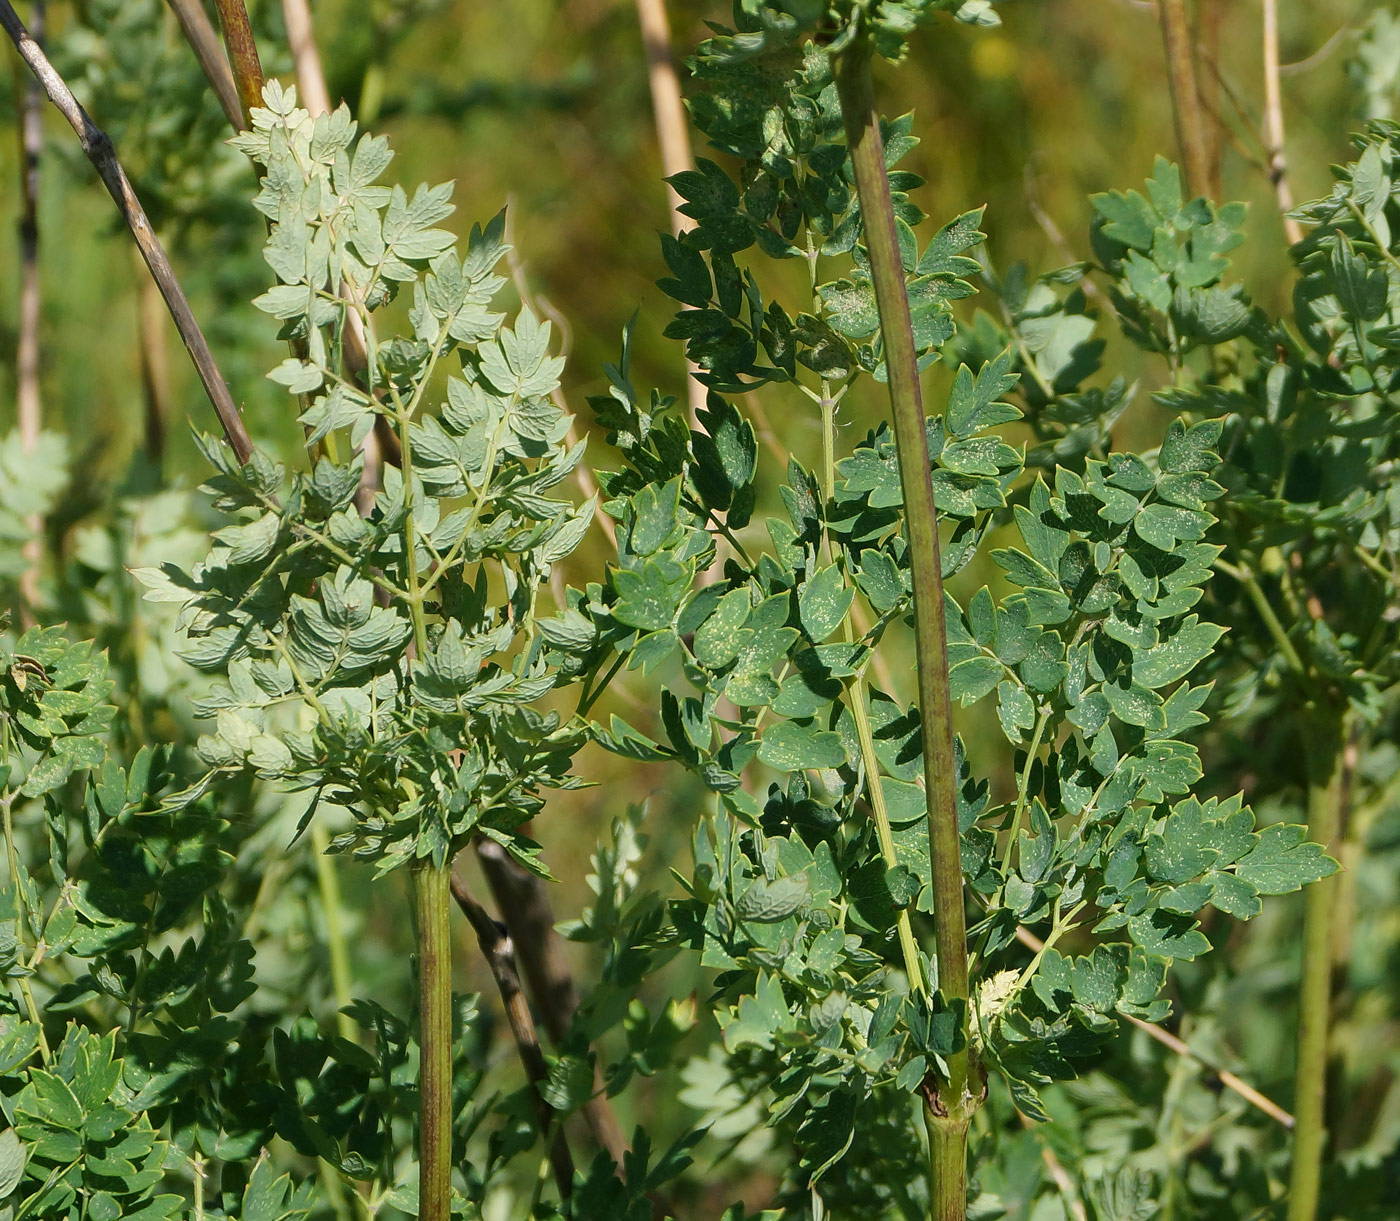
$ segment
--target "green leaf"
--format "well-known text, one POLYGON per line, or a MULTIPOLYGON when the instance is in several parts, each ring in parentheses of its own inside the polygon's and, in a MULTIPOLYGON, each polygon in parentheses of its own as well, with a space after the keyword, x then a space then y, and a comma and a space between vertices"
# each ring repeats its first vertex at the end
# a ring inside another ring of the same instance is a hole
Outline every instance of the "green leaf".
POLYGON ((758 759, 778 771, 789 772, 818 768, 836 768, 846 763, 848 758, 845 746, 839 734, 821 729, 814 723, 805 725, 789 720, 772 725, 763 733, 758 759))
POLYGON ((1213 624, 1199 622, 1197 616, 1191 614, 1172 636, 1136 655, 1133 662, 1132 673, 1134 685, 1151 690, 1170 684, 1184 677, 1208 656, 1223 633, 1223 629, 1213 624))
POLYGON ((1321 846, 1308 840, 1305 828, 1297 825, 1275 824, 1260 830, 1258 844, 1236 864, 1236 875, 1256 889, 1260 894, 1273 895, 1289 893, 1337 872, 1339 867, 1333 859, 1327 856, 1321 846))
POLYGON ((763 878, 756 879, 739 897, 736 904, 736 910, 741 919, 758 923, 776 923, 786 919, 799 910, 806 901, 810 887, 809 873, 803 872, 769 881, 763 878))
POLYGON ((21 1181, 26 1163, 26 1153, 25 1148, 12 1128, 6 1128, 0 1135, 0 1202, 13 1194, 21 1181))
POLYGON ((1196 926, 1193 918, 1159 909, 1129 918, 1128 930, 1134 941, 1150 955, 1170 959, 1192 959, 1210 949, 1210 943, 1196 926))
POLYGON ((821 644, 839 628, 851 606, 855 591, 846 585, 839 567, 833 565, 816 572, 801 588, 799 595, 799 613, 803 628, 814 643, 821 644))

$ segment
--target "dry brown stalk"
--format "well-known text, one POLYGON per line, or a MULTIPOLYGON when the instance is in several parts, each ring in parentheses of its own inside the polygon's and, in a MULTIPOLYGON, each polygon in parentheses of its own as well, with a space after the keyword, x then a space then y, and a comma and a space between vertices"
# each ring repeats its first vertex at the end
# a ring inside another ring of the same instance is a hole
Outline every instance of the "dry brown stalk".
POLYGON ((243 125, 247 126, 252 110, 261 106, 264 77, 247 10, 243 0, 214 0, 242 110, 243 125))
POLYGON ((147 454, 154 465, 159 466, 163 460, 170 400, 169 372, 165 328, 166 320, 159 291, 154 282, 143 275, 138 285, 138 324, 140 367, 145 407, 144 436, 147 454))
MULTIPOLYGON (((531 995, 553 1043, 559 1047, 569 1033, 580 1001, 573 975, 563 953, 560 938, 554 927, 556 921, 544 883, 515 864, 500 846, 490 841, 477 841, 476 851, 483 873, 507 927, 531 995)), ((583 1106, 583 1116, 596 1143, 621 1167, 629 1145, 605 1092, 600 1068, 594 1063, 594 1096, 583 1106)))
POLYGON ((8 0, 0 0, 0 23, 52 101, 77 134, 80 145, 122 213, 169 310, 238 462, 246 462, 253 452, 247 431, 170 263, 116 155, 110 138, 92 122, 15 12, 8 0))
MULTIPOLYGON (((679 80, 673 57, 670 27, 665 0, 635 0, 648 70, 648 82, 664 174, 667 178, 692 168, 694 164, 688 121, 679 80)), ((688 400, 692 427, 698 427, 698 411, 705 406, 707 389, 694 378, 698 367, 687 360, 688 400)), ((680 211, 682 200, 669 182, 667 188, 668 212, 672 234, 678 236, 688 223, 680 211)))
POLYGON ((1159 12, 1166 58, 1176 134, 1188 191, 1195 193, 1208 192, 1211 178, 1207 136, 1193 60, 1190 32, 1184 0, 1159 0, 1159 12))
POLYGON ((1263 137, 1268 160, 1269 178, 1273 185, 1286 236, 1291 245, 1298 243, 1304 236, 1300 222, 1290 215, 1293 207, 1292 190, 1288 179, 1285 152, 1285 133, 1280 81, 1277 0, 1261 0, 1263 20, 1263 59, 1265 98, 1263 137))
POLYGON ((217 33, 200 0, 167 0, 188 40, 231 125, 237 130, 242 129, 244 118, 239 93, 217 33))
POLYGON ((453 898, 472 926, 499 993, 521 1062, 537 1093, 537 1111, 542 1134, 554 1133, 550 1149, 550 1159, 558 1191, 563 1199, 568 1199, 572 1189, 574 1166, 564 1131, 556 1122, 556 1114, 539 1091, 549 1075, 531 1012, 522 990, 512 938, 506 928, 498 924, 476 900, 455 869, 450 880, 453 898))

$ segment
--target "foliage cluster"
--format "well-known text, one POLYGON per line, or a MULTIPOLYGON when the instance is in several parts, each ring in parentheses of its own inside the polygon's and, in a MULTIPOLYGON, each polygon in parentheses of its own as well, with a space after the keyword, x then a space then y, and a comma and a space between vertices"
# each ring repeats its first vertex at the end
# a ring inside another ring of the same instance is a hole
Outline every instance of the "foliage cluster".
MULTIPOLYGON (((1085 260, 1043 273, 993 270, 978 208, 931 226, 920 207, 913 115, 879 120, 891 215, 878 214, 855 162, 838 77, 868 53, 899 63, 922 24, 996 25, 987 2, 744 3, 691 58, 691 117, 711 148, 672 182, 686 225, 661 241, 670 324, 705 393, 700 411, 643 383, 634 321, 592 407, 600 499, 571 495, 586 449, 562 400, 555 331, 527 301, 508 319, 505 216, 452 235, 452 187, 384 185, 392 152, 341 109, 314 118, 274 81, 233 146, 256 166, 270 286, 253 301, 288 348, 270 376, 301 426, 304 452, 234 461, 215 437, 197 439, 213 474, 191 494, 135 468, 102 521, 73 530, 65 440, 0 442, 0 582, 21 626, 0 635, 0 797, 9 881, 0 898, 0 1217, 426 1217, 467 1216, 810 1218, 1272 1216, 1288 1205, 1289 1143, 1205 1086, 1185 1057, 1164 1071, 1125 1023, 1205 1027, 1197 1059, 1228 1060, 1232 997, 1279 1000, 1289 980, 1237 989, 1212 961, 1253 917, 1275 938, 1289 916, 1263 899, 1309 887, 1300 1004, 1328 998, 1339 902, 1393 906, 1400 512, 1395 396, 1400 390, 1400 126, 1372 120, 1329 196, 1300 207, 1291 310, 1256 306, 1226 257, 1245 240, 1247 209, 1194 195, 1165 158, 1140 190, 1095 194, 1085 260), (543 1055, 468 858, 530 887, 567 870, 558 794, 581 789, 601 755, 593 743, 677 795, 686 855, 666 881, 647 855, 660 800, 614 818, 593 859, 592 904, 559 927, 597 969, 543 1055), (870 410, 907 369, 879 284, 902 279, 916 367, 938 391, 921 436, 940 520, 948 695, 959 707, 955 789, 970 978, 932 953, 941 912, 925 763, 930 731, 905 676, 919 599, 897 430, 870 410), (416 1002, 398 940, 377 964, 339 890, 342 875, 366 895, 414 888, 416 1002), (446 928, 454 895, 485 951, 524 1075, 504 1063, 495 999, 453 991, 446 928), (761 1212, 699 1194, 697 1156, 768 1175, 761 1212), (971 1118, 969 1193, 938 1153, 950 1081, 971 1118), (820 436, 819 457, 766 470, 769 418, 820 436), (684 1106, 634 1128, 625 1157, 600 1134, 598 1108, 642 1114, 678 1093, 684 1106), (615 522, 616 556, 590 569, 579 551, 597 513, 615 522), (21 588, 37 543, 54 546, 37 603, 21 588), (1150 389, 1117 372, 1128 349, 1156 375, 1150 389), (871 229, 891 225, 899 266, 883 266, 871 229), (370 440, 396 459, 366 477, 370 440)), ((145 64, 158 74, 131 112, 172 226, 232 217, 233 176, 181 64, 138 56, 156 7, 93 5, 55 58, 83 68, 94 106, 145 64)), ((1329 1165, 1336 1216, 1371 1221, 1393 1210, 1396 1135, 1379 1126, 1329 1165)), ((1291 1192, 1295 1213, 1327 1118, 1300 1090, 1291 1192)), ((1363 46, 1366 87, 1381 97, 1387 27, 1378 17, 1363 46)), ((1384 975, 1388 941, 1363 922, 1359 972, 1384 975)), ((1338 1003, 1338 1027, 1360 1037, 1386 1019, 1338 1003)))

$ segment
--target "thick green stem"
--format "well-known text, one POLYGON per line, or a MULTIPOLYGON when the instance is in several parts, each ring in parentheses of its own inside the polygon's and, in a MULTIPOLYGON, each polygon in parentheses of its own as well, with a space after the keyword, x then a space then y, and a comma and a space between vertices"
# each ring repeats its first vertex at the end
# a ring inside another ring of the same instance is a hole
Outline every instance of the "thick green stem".
POLYGON ((420 1013, 419 1132, 420 1190, 419 1221, 450 1221, 452 1075, 451 1052, 452 1041, 450 917, 451 911, 450 866, 429 861, 414 869, 419 948, 420 1013))
POLYGON ((934 1181, 939 1186, 931 1203, 930 1221, 964 1221, 966 1214, 967 1185, 966 1178, 966 1152, 970 1119, 941 1116, 926 1106, 925 1121, 930 1147, 930 1160, 934 1181))
MULTIPOLYGON (((968 966, 944 603, 937 518, 910 312, 874 94, 868 41, 862 35, 836 60, 835 73, 860 204, 887 365, 913 582, 919 698, 928 806, 939 989, 949 1000, 968 998, 968 966)), ((965 1162, 967 1122, 977 1103, 969 1083, 969 1058, 966 1050, 948 1058, 948 1078, 932 1090, 929 1101, 938 1123, 939 1137, 931 1133, 934 1213, 937 1218, 963 1218, 966 1206, 965 1162)))
MULTIPOLYGON (((1314 1221, 1317 1211, 1326 1132, 1325 1110, 1331 999, 1332 948, 1338 877, 1334 876, 1312 884, 1306 891, 1296 1061, 1294 1110, 1295 1123, 1289 1199, 1288 1221, 1314 1221)), ((1340 833, 1346 792, 1344 759, 1345 745, 1344 718, 1324 709, 1313 709, 1306 745, 1309 765, 1308 820, 1309 837, 1331 852, 1340 833)))

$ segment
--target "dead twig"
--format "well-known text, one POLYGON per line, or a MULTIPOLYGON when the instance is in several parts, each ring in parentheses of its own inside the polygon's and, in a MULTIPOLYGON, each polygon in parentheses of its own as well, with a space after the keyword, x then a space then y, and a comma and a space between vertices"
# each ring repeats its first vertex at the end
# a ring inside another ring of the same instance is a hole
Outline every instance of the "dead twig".
MULTIPOLYGON (((678 75, 674 64, 669 21, 664 0, 636 0, 638 17, 646 60, 653 113, 664 173, 667 179, 694 166, 688 122, 678 75)), ((698 427, 698 412, 706 405, 707 389, 694 377, 699 367, 687 360, 688 403, 692 428, 698 427)), ((672 235, 679 236, 688 222, 681 212, 682 200, 674 188, 667 183, 668 213, 672 235)))
MULTIPOLYGON (((579 1006, 578 992, 555 928, 555 917, 543 882, 516 865, 499 845, 485 840, 476 843, 476 853, 486 880, 506 924, 531 996, 556 1047, 566 1039, 579 1006)), ((606 1096, 600 1069, 594 1064, 594 1095, 583 1108, 583 1116, 595 1140, 621 1168, 628 1146, 623 1130, 606 1096)))
POLYGON ((547 1138, 552 1129, 554 1134, 550 1149, 550 1159, 557 1189, 565 1201, 571 1196, 574 1165, 564 1131, 555 1123, 556 1113, 540 1091, 549 1074, 529 1006, 522 991, 512 939, 505 927, 498 925, 472 895, 454 869, 451 880, 453 898, 472 926, 499 993, 521 1062, 537 1094, 537 1112, 541 1133, 547 1138))
MULTIPOLYGON (((1198 95, 1207 121, 1203 126, 1208 177, 1203 189, 1212 200, 1219 201, 1222 197, 1222 124, 1219 118, 1218 84, 1212 75, 1197 73, 1198 95)), ((1198 0, 1195 44, 1197 61, 1218 60, 1221 35, 1223 0, 1198 0)))
POLYGON ((1261 0, 1263 17, 1263 61, 1265 96, 1263 132, 1270 181, 1273 185, 1278 207, 1282 215, 1285 234, 1291 246, 1303 240, 1303 230, 1299 221, 1290 215, 1293 207, 1292 191, 1287 175, 1285 152, 1285 133, 1280 83, 1277 0, 1261 0))
POLYGON ((244 117, 238 89, 217 33, 200 0, 167 0, 186 38, 194 52, 230 123, 237 131, 243 127, 244 117))
POLYGON ((42 85, 46 93, 76 133, 81 146, 119 208, 171 314, 230 445, 240 463, 247 462, 253 451, 247 431, 170 263, 118 159, 109 137, 93 123, 18 17, 8 0, 0 0, 0 23, 42 85))
POLYGON ((144 438, 147 455, 156 468, 163 462, 168 419, 170 415, 170 389, 164 313, 158 288, 148 277, 142 277, 138 289, 138 330, 141 379, 145 406, 144 438))
POLYGON ((1210 189, 1210 160, 1199 91, 1194 68, 1190 35, 1184 0, 1159 0, 1159 13, 1166 59, 1175 127, 1188 193, 1204 193, 1210 189))

